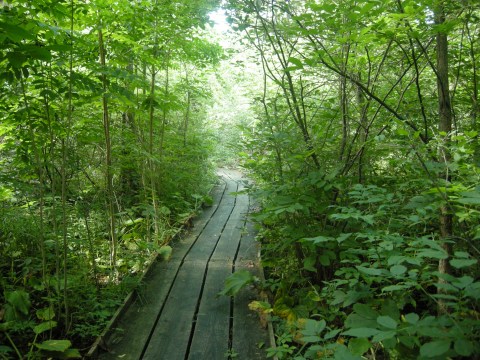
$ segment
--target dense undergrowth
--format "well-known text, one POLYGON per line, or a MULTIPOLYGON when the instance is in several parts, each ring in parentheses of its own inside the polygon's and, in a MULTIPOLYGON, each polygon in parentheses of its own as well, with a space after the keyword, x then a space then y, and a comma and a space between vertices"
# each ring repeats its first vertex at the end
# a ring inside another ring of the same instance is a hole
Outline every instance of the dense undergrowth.
MULTIPOLYGON (((244 126, 240 150, 243 165, 255 180, 256 186, 250 189, 262 209, 255 216, 260 228, 259 240, 262 244, 262 260, 267 276, 266 282, 260 285, 269 295, 269 300, 252 302, 251 308, 271 317, 275 327, 276 345, 268 350, 268 356, 283 359, 474 359, 480 357, 480 288, 478 259, 480 254, 480 194, 478 98, 479 39, 480 35, 478 1, 403 1, 270 1, 230 0, 227 12, 234 27, 244 35, 263 70, 263 90, 251 96, 256 118, 250 126, 244 126)), ((228 281, 237 288, 253 279, 243 274, 228 281)))
POLYGON ((388 172, 378 171, 375 180, 366 185, 355 183, 350 179, 341 179, 313 170, 304 172, 301 177, 294 176, 281 185, 272 185, 268 179, 259 179, 259 189, 252 191, 262 205, 262 209, 255 217, 261 225, 262 260, 268 280, 261 286, 271 294, 270 303, 253 304, 254 308, 270 315, 276 327, 277 348, 269 351, 280 358, 313 359, 334 357, 342 359, 363 357, 407 359, 420 358, 472 357, 479 352, 480 320, 478 316, 480 292, 478 277, 478 212, 470 205, 478 203, 478 177, 468 178, 452 197, 452 204, 461 220, 455 234, 455 252, 449 257, 440 245, 436 215, 442 199, 436 188, 431 189, 429 182, 418 178, 422 169, 408 169, 408 173, 402 171, 395 159, 395 168, 402 176, 392 177, 393 167, 388 172), (439 274, 438 260, 448 258, 452 271, 448 274, 439 274), (439 306, 446 306, 447 312, 439 314, 439 306))
POLYGON ((139 278, 147 266, 157 254, 167 258, 172 250, 169 243, 182 226, 186 225, 207 197, 215 178, 211 154, 214 150, 214 134, 208 126, 207 115, 212 92, 209 76, 222 57, 222 48, 208 40, 208 13, 216 6, 215 1, 202 1, 180 6, 176 2, 154 1, 15 1, 0 1, 0 199, 0 358, 77 358, 84 355, 129 292, 140 287, 139 278))

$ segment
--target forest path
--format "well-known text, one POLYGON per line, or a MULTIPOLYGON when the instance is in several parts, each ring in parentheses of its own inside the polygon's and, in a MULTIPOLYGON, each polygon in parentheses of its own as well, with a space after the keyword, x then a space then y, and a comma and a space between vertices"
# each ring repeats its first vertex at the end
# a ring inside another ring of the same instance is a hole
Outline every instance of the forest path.
POLYGON ((225 279, 235 270, 247 269, 253 273, 259 273, 258 249, 254 240, 254 230, 247 218, 250 204, 248 194, 236 194, 245 187, 246 179, 238 171, 222 169, 218 173, 221 183, 213 189, 214 203, 195 220, 191 231, 173 244, 173 255, 169 261, 159 261, 154 264, 146 276, 136 299, 123 314, 105 341, 104 348, 98 359, 217 360, 233 359, 244 360, 266 359, 265 350, 259 348, 259 344, 267 344, 267 331, 262 329, 257 316, 248 309, 248 304, 256 295, 253 289, 242 290, 234 299, 217 295, 223 288, 225 279))

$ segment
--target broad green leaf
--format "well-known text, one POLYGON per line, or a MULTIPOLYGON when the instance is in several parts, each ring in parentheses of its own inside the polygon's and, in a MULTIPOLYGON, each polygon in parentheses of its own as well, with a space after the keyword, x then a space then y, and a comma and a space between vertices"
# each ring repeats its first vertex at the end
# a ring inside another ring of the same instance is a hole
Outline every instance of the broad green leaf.
POLYGON ((320 337, 316 335, 308 335, 306 336, 302 336, 301 339, 303 342, 308 343, 317 343, 321 341, 321 337, 320 337))
POLYGON ((469 340, 460 338, 455 341, 454 345, 454 349, 459 355, 467 357, 471 355, 472 355, 473 351, 474 351, 474 347, 473 343, 469 340))
POLYGON ((449 261, 449 262, 451 266, 458 269, 471 266, 476 264, 479 261, 476 259, 453 259, 449 261))
POLYGON ((372 346, 369 340, 365 338, 354 338, 349 340, 348 344, 348 348, 352 354, 357 355, 362 355, 372 347, 370 346, 372 346))
POLYGON ((372 342, 377 343, 384 342, 385 345, 386 340, 390 340, 394 339, 397 334, 398 333, 394 330, 390 330, 388 331, 383 331, 376 335, 372 337, 372 342))
POLYGON ((367 275, 374 276, 379 276, 383 274, 383 270, 381 269, 373 268, 369 268, 362 266, 356 266, 357 269, 363 273, 367 275))
POLYGON ((304 269, 311 272, 316 272, 317 270, 314 265, 315 265, 316 261, 316 257, 315 256, 311 256, 304 259, 304 269))
POLYGON ((419 346, 419 341, 417 337, 411 336, 399 336, 398 338, 401 343, 406 346, 410 349, 412 349, 416 346, 419 346))
POLYGON ((427 249, 423 249, 419 251, 418 256, 420 257, 424 257, 436 259, 441 260, 439 259, 444 259, 448 258, 448 254, 443 250, 427 249))
POLYGON ((409 313, 404 316, 404 317, 407 322, 411 324, 415 324, 417 323, 419 319, 419 315, 415 313, 409 313))
POLYGON ((452 285, 460 289, 464 289, 473 284, 474 280, 471 276, 464 276, 460 278, 456 278, 456 279, 452 281, 452 285))
POLYGON ((40 309, 36 311, 36 316, 37 314, 38 319, 46 321, 51 320, 55 317, 55 314, 53 309, 49 307, 48 308, 40 309))
POLYGON ((220 295, 233 296, 237 294, 242 288, 254 282, 255 278, 249 271, 245 270, 238 270, 231 275, 226 279, 224 289, 218 294, 220 295))
POLYGON ((468 192, 463 192, 459 194, 463 197, 459 197, 456 201, 462 204, 467 205, 480 205, 480 192, 476 191, 470 191, 468 192))
POLYGON ((300 241, 305 242, 309 242, 315 244, 315 245, 328 242, 335 240, 334 239, 330 237, 320 236, 316 236, 318 237, 308 238, 304 238, 300 241))
POLYGON ((326 328, 326 321, 324 320, 317 321, 312 319, 306 319, 305 321, 304 328, 301 332, 302 334, 306 336, 315 335, 320 335, 322 331, 326 328))
POLYGON ((459 251, 455 251, 454 254, 455 257, 458 258, 462 258, 466 259, 470 258, 470 254, 467 252, 459 251))
POLYGON ((336 344, 337 345, 334 350, 334 359, 337 360, 362 360, 362 356, 352 354, 351 352, 346 346, 342 345, 336 344))
POLYGON ((402 265, 395 265, 390 268, 390 270, 391 274, 395 276, 399 276, 404 274, 407 270, 407 267, 406 267, 402 265))
POLYGON ((294 65, 296 69, 303 69, 303 62, 300 60, 296 58, 292 57, 291 56, 288 60, 288 62, 294 65))
POLYGON ((397 321, 392 318, 389 316, 380 316, 378 317, 377 318, 377 323, 389 329, 396 329, 398 325, 397 321))
POLYGON ((331 264, 331 262, 329 254, 325 253, 319 256, 319 261, 321 265, 326 266, 330 266, 331 264))
POLYGON ((442 355, 446 353, 450 348, 451 342, 447 340, 437 340, 422 345, 420 349, 420 354, 425 357, 430 358, 437 357, 442 355))
POLYGON ((325 334, 324 336, 324 340, 329 340, 335 338, 341 331, 341 329, 336 329, 331 331, 330 331, 325 334))
POLYGON ((70 348, 61 353, 61 355, 59 355, 59 358, 64 359, 77 359, 82 358, 82 357, 78 349, 74 349, 70 348))
POLYGON ((5 291, 4 294, 6 302, 12 306, 15 310, 25 315, 29 314, 29 310, 31 305, 29 298, 29 294, 22 290, 16 290, 11 292, 5 291))
POLYGON ((364 328, 357 328, 351 329, 342 333, 344 335, 346 335, 359 338, 365 338, 370 337, 376 335, 381 332, 380 330, 373 328, 368 328, 362 327, 364 328))
POLYGON ((37 335, 49 330, 57 326, 57 322, 55 321, 49 321, 41 323, 33 328, 35 334, 37 334, 37 335))
POLYGON ((370 319, 375 319, 378 317, 378 313, 368 305, 364 304, 357 303, 353 306, 353 310, 359 315, 365 318, 370 319))
POLYGON ((39 349, 48 351, 52 351, 63 352, 70 348, 72 343, 68 340, 47 340, 39 344, 35 344, 39 349))
POLYGON ((9 352, 13 352, 13 349, 11 347, 4 345, 0 345, 0 354, 5 354, 9 352))
POLYGON ((475 282, 467 287, 464 291, 465 291, 465 295, 472 298, 476 300, 480 300, 480 282, 475 282))
POLYGON ((22 27, 4 22, 0 22, 0 28, 4 31, 6 36, 10 38, 12 41, 20 43, 21 42, 27 39, 34 39, 36 35, 31 32, 26 30, 22 27))
POLYGON ((382 292, 390 292, 404 290, 409 288, 412 287, 408 285, 404 285, 396 284, 398 285, 393 285, 387 286, 382 288, 382 292))

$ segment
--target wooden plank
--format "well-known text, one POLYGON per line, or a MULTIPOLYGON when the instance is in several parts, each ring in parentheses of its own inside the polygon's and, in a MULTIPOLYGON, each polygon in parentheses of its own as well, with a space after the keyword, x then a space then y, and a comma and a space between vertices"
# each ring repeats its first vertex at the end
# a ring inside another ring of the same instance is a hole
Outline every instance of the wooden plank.
POLYGON ((199 259, 208 260, 217 245, 218 241, 234 207, 234 202, 229 200, 233 197, 227 194, 226 193, 214 217, 211 218, 209 222, 192 247, 187 255, 186 260, 195 261, 193 260, 199 259))
POLYGON ((190 338, 192 323, 201 289, 206 265, 194 262, 186 262, 182 266, 173 286, 146 350, 142 359, 184 360, 190 338))
MULTIPOLYGON (((266 353, 265 348, 268 347, 268 334, 261 324, 258 315, 248 308, 248 304, 254 300, 260 300, 260 295, 257 290, 251 287, 242 290, 234 299, 233 318, 232 341, 232 351, 238 354, 237 359, 260 360, 266 359, 266 353)), ((242 270, 248 270, 258 277, 260 274, 259 269, 258 248, 255 242, 255 231, 251 222, 247 222, 246 232, 242 236, 240 247, 235 266, 235 271, 242 270)))
POLYGON ((231 264, 223 262, 210 262, 204 287, 201 301, 196 321, 195 330, 192 341, 188 358, 190 360, 208 359, 209 360, 225 360, 229 346, 230 316, 230 299, 225 296, 218 297, 217 294, 222 290, 224 282, 227 276, 231 274, 232 269, 231 264))
POLYGON ((248 209, 248 202, 237 201, 234 209, 224 228, 219 242, 212 257, 212 261, 233 261, 236 255, 240 241, 245 225, 245 214, 248 209))
POLYGON ((192 230, 173 244, 174 249, 172 257, 169 262, 157 262, 152 265, 149 272, 137 289, 137 294, 135 300, 124 313, 115 326, 111 328, 98 355, 98 359, 119 359, 128 360, 139 359, 145 347, 145 343, 153 329, 155 322, 168 294, 171 285, 175 278, 183 258, 216 211, 221 200, 224 196, 226 186, 224 182, 212 190, 212 195, 214 202, 212 206, 205 209, 194 221, 192 230))

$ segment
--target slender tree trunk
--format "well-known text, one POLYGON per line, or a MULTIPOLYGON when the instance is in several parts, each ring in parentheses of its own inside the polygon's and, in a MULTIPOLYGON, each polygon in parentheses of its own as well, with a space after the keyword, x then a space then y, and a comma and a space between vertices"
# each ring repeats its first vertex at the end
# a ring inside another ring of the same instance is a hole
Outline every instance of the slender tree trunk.
MULTIPOLYGON (((472 98, 471 121, 471 126, 473 130, 478 131, 478 115, 480 111, 479 97, 478 80, 477 59, 475 49, 475 40, 472 36, 469 25, 468 19, 466 23, 466 28, 469 45, 469 52, 472 64, 473 77, 472 80, 472 98)), ((480 166, 480 151, 479 136, 477 135, 477 140, 474 146, 474 161, 477 166, 480 166)))
POLYGON ((154 145, 154 118, 155 110, 154 106, 155 100, 155 92, 156 70, 155 65, 152 65, 151 75, 150 92, 149 119, 149 143, 150 183, 152 203, 154 214, 153 222, 154 226, 154 236, 155 240, 158 240, 159 232, 159 226, 158 221, 159 221, 157 205, 156 196, 156 192, 155 175, 156 173, 155 168, 156 168, 153 160, 154 154, 153 155, 154 145))
MULTIPOLYGON (((162 113, 162 121, 160 133, 159 155, 162 156, 163 152, 164 140, 165 134, 165 130, 167 119, 168 110, 167 106, 164 106, 162 113)), ((166 99, 168 100, 170 88, 170 83, 169 62, 169 54, 167 54, 166 57, 165 79, 165 84, 164 91, 166 99)))
MULTIPOLYGON (((359 134, 360 142, 360 153, 358 159, 358 175, 359 183, 364 183, 365 163, 365 152, 366 144, 368 137, 369 129, 369 125, 367 119, 367 106, 365 97, 361 88, 356 85, 356 99, 358 108, 358 112, 360 121, 360 136, 359 134)), ((358 76, 359 81, 361 81, 361 73, 359 73, 358 76)))
MULTIPOLYGON (((445 166, 445 170, 441 176, 447 187, 451 179, 451 175, 448 170, 448 165, 451 160, 450 148, 452 125, 452 112, 449 87, 448 52, 448 41, 447 34, 440 31, 436 36, 436 41, 437 49, 436 53, 437 59, 437 80, 438 102, 439 119, 438 128, 443 139, 439 147, 439 161, 443 161, 445 166)), ((440 274, 450 274, 449 258, 452 251, 452 246, 450 243, 453 233, 453 218, 448 205, 448 193, 445 192, 445 201, 440 210, 440 233, 442 246, 448 255, 446 259, 440 260, 438 269, 440 274)), ((437 24, 443 24, 445 21, 445 11, 442 0, 439 0, 435 8, 435 20, 437 24)), ((447 312, 446 304, 440 300, 438 312, 443 313, 447 312)), ((438 282, 443 283, 444 281, 441 277, 438 282)), ((443 292, 440 288, 439 292, 443 292)))
MULTIPOLYGON (((115 217, 115 206, 113 185, 112 162, 112 155, 110 131, 110 121, 108 104, 107 93, 108 84, 105 72, 102 72, 101 78, 103 89, 102 101, 103 113, 103 123, 105 142, 105 162, 106 168, 105 173, 106 193, 109 221, 110 243, 110 256, 111 276, 114 281, 117 277, 116 261, 117 253, 117 241, 115 217)), ((105 71, 106 65, 106 57, 102 29, 100 28, 98 32, 100 64, 105 71)))

